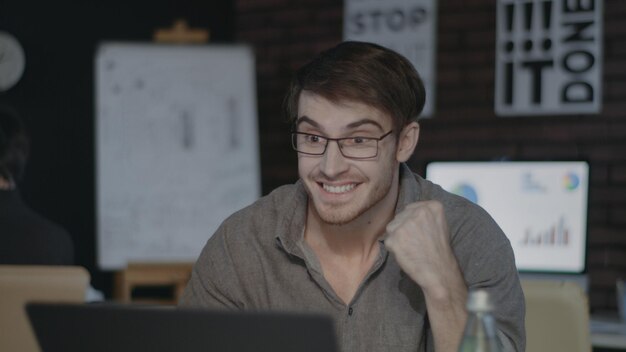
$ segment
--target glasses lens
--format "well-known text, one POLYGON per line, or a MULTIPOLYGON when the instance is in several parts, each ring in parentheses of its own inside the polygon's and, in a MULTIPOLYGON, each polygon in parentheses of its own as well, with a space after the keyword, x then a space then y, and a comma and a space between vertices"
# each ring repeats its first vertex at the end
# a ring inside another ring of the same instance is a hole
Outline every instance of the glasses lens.
POLYGON ((371 158, 377 156, 377 145, 378 139, 360 138, 341 139, 341 150, 344 156, 354 158, 371 158))
POLYGON ((320 136, 308 134, 300 133, 292 133, 292 143, 296 151, 308 154, 320 155, 324 153, 327 143, 327 139, 320 136))

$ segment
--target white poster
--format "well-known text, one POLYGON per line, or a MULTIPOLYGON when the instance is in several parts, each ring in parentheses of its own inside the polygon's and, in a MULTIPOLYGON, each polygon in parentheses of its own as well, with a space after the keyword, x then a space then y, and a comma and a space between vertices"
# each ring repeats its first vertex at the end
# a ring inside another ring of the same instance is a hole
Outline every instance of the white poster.
POLYGON ((546 114, 597 114, 601 111, 602 91, 602 82, 603 0, 498 0, 497 9, 495 112, 501 116, 514 116, 546 114))
POLYGON ((371 42, 387 47, 407 57, 417 70, 424 82, 426 93, 426 103, 421 116, 427 117, 432 115, 434 110, 436 91, 435 87, 436 15, 436 0, 346 0, 344 15, 344 40, 351 40, 371 42))
POLYGON ((128 262, 194 262, 207 240, 227 216, 257 199, 260 194, 260 172, 253 54, 249 47, 241 46, 186 46, 149 44, 107 43, 100 46, 96 58, 96 98, 97 214, 98 261, 100 268, 108 270, 124 268, 128 262))

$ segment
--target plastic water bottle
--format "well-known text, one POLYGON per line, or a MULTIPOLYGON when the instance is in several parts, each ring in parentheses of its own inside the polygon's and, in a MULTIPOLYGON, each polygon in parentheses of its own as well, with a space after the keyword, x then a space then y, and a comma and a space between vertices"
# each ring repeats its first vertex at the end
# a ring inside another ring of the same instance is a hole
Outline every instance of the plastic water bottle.
POLYGON ((468 318, 458 352, 502 352, 497 341, 495 321, 492 314, 493 307, 490 301, 488 292, 484 290, 474 290, 469 293, 467 302, 468 318))

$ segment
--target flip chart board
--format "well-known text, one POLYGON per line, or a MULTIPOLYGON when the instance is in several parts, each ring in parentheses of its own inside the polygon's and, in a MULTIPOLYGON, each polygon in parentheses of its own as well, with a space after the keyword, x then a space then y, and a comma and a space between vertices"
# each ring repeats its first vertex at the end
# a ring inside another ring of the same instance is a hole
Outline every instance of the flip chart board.
POLYGON ((214 45, 192 46, 106 42, 99 45, 95 60, 96 127, 97 249, 98 263, 101 269, 112 270, 124 268, 128 262, 186 262, 195 261, 205 243, 227 216, 257 199, 260 194, 260 175, 254 70, 254 57, 250 48, 242 45, 214 45))

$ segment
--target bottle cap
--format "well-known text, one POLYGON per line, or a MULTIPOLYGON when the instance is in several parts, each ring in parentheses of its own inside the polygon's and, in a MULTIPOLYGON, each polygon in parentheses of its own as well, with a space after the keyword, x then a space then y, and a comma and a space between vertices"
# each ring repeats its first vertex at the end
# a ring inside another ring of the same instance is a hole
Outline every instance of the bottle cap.
POLYGON ((492 311, 493 307, 491 303, 489 298, 489 294, 486 290, 482 289, 476 289, 478 290, 473 290, 469 292, 468 296, 467 307, 468 311, 473 312, 487 312, 492 311))

